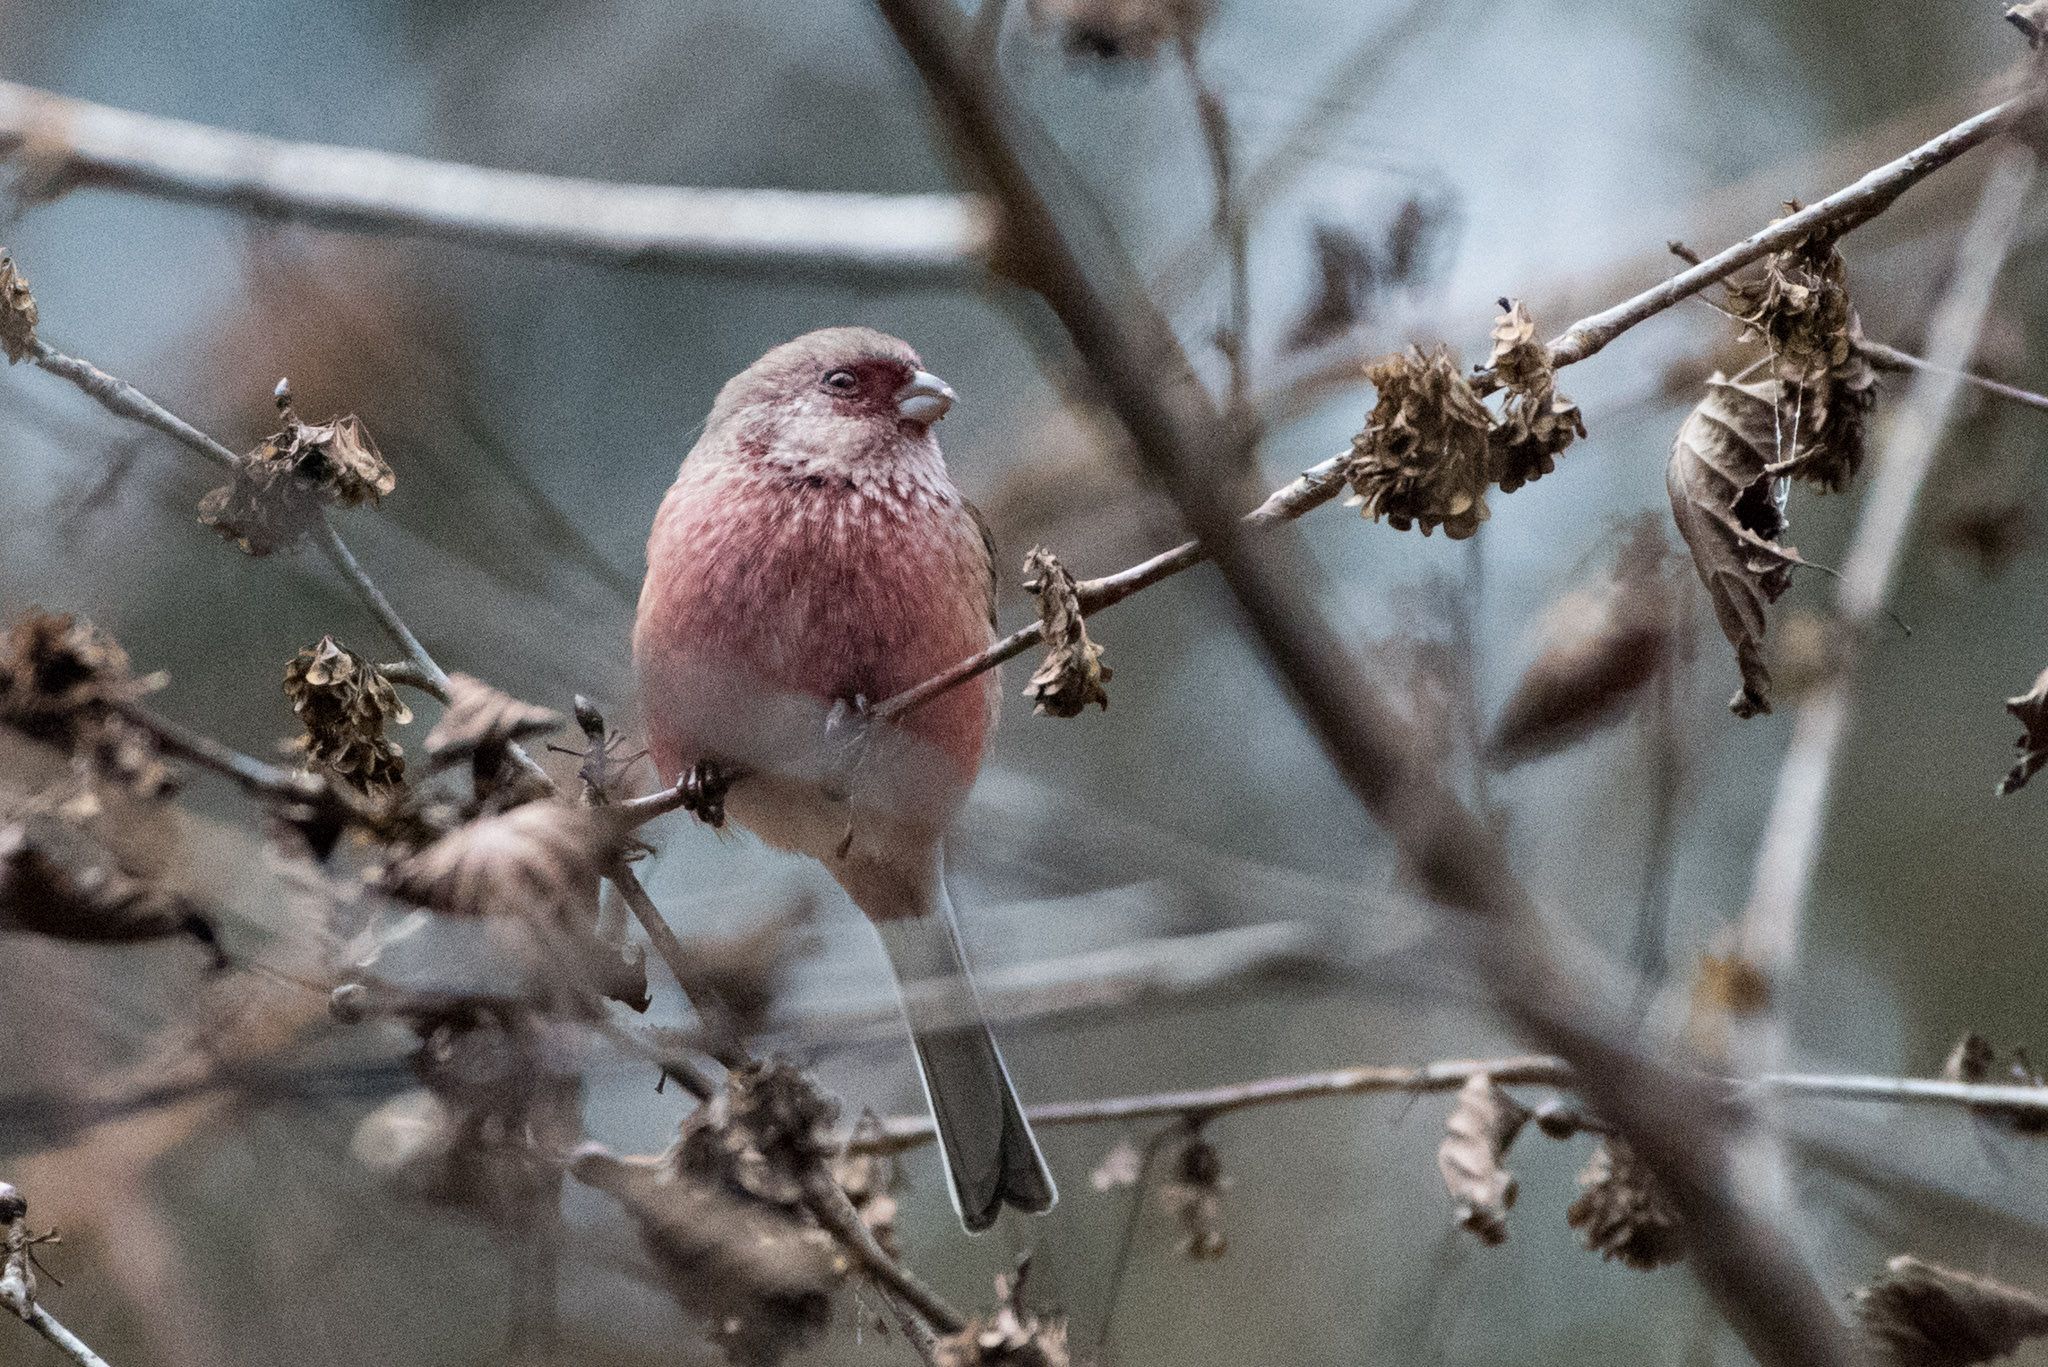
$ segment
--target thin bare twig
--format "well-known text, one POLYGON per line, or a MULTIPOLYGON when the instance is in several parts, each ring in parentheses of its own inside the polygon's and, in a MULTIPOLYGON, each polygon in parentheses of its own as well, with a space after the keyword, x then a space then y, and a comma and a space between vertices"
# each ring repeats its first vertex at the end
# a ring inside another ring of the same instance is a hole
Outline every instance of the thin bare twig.
POLYGON ((31 197, 52 197, 76 186, 113 189, 217 206, 268 218, 291 217, 334 228, 404 232, 641 268, 810 269, 922 276, 965 273, 983 262, 994 228, 983 205, 970 195, 896 195, 631 185, 490 169, 371 150, 290 142, 99 105, 0 81, 0 157, 18 151, 28 162, 25 188, 31 197))
POLYGON ((949 1335, 965 1329, 966 1319, 918 1277, 884 1250, 851 1204, 843 1189, 822 1168, 811 1173, 804 1184, 805 1207, 859 1262, 863 1270, 885 1290, 916 1310, 935 1330, 949 1335))
POLYGON ((2005 384, 1965 370, 1945 370, 1931 361, 1887 345, 1866 340, 1858 343, 1858 350, 1878 368, 1897 371, 1910 370, 1939 374, 1946 373, 1957 379, 2003 399, 2039 410, 2048 411, 2048 396, 2005 384))
MULTIPOLYGON (((1800 702, 1758 851, 1751 891, 1738 928, 1738 952, 1782 994, 1797 959, 1803 920, 1825 827, 1833 772, 1849 718, 1852 684, 1863 636, 1879 624, 1903 553, 1913 511, 1960 392, 1963 367, 1973 355, 2035 171, 2035 156, 2015 143, 1996 160, 1958 252, 1956 272, 1930 324, 1930 368, 1917 374, 1895 418, 1889 443, 1844 560, 1837 604, 1845 632, 1841 656, 1831 674, 1800 702)), ((1730 1021, 1731 1054, 1743 1071, 1768 1072, 1782 1067, 1789 1046, 1789 1026, 1781 1000, 1760 1015, 1730 1021)), ((1740 1164, 1754 1198, 1780 1205, 1789 1197, 1789 1166, 1782 1144, 1766 1129, 1740 1164)))
POLYGON ((213 738, 160 715, 136 702, 115 702, 111 708, 123 718, 149 733, 160 749, 230 779, 255 796, 307 801, 336 797, 340 791, 318 774, 274 765, 238 752, 213 738))
POLYGON ((38 367, 69 381, 113 413, 163 432, 225 471, 232 473, 242 467, 239 455, 169 411, 130 384, 82 360, 57 352, 40 338, 30 338, 30 355, 38 367))
POLYGON ((110 1367, 107 1362, 39 1304, 32 1304, 25 1319, 27 1323, 80 1367, 110 1367))

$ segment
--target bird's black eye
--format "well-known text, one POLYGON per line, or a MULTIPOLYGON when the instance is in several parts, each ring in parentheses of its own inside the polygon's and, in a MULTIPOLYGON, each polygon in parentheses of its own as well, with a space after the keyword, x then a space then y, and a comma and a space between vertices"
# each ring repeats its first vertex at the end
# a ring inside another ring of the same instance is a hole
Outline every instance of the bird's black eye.
POLYGON ((843 369, 830 372, 824 377, 823 386, 829 390, 840 393, 849 393, 857 387, 858 381, 853 373, 843 369))

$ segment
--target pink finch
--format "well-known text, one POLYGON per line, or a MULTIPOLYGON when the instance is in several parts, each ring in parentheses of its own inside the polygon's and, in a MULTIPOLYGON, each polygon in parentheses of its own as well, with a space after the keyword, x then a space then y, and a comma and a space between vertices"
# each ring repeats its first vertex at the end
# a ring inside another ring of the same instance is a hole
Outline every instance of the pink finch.
POLYGON ((654 521, 634 641, 652 753, 666 783, 703 764, 730 776, 726 812, 771 845, 817 857, 873 922, 895 968, 960 1217, 970 1232, 989 1227, 1005 1203, 1033 1213, 1051 1208, 1057 1194, 969 983, 943 875, 942 836, 972 785, 996 716, 1001 682, 993 670, 892 722, 869 724, 865 709, 991 644, 995 624, 992 548, 979 515, 953 484, 931 429, 955 397, 907 344, 867 328, 830 328, 779 345, 725 385, 654 521))

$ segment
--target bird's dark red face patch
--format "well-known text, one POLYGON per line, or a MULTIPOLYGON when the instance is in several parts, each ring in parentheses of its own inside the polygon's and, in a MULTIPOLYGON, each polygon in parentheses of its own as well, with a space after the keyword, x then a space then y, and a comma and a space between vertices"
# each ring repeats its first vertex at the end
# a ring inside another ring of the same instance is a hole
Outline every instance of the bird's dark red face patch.
POLYGON ((820 376, 819 389, 834 401, 836 407, 850 415, 894 415, 895 394, 912 379, 916 369, 910 364, 897 359, 869 357, 829 368, 820 376))

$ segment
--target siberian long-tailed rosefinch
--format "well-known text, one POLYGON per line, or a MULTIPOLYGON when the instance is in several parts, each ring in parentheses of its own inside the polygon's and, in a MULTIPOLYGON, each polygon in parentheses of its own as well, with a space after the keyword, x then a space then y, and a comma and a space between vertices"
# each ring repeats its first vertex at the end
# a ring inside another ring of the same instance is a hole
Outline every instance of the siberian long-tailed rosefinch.
POLYGON ((973 994, 943 877, 942 836, 972 784, 994 721, 1001 685, 993 670, 893 722, 868 724, 865 709, 989 645, 993 637, 993 552, 978 514, 953 485, 931 429, 955 397, 905 343, 865 328, 828 328, 776 347, 726 385, 654 521, 634 640, 652 752, 665 782, 707 763, 731 778, 725 810, 771 845, 817 857, 876 926, 896 971, 960 1217, 971 1232, 988 1227, 1006 1203, 1034 1213, 1051 1208, 1057 1194, 973 994))

